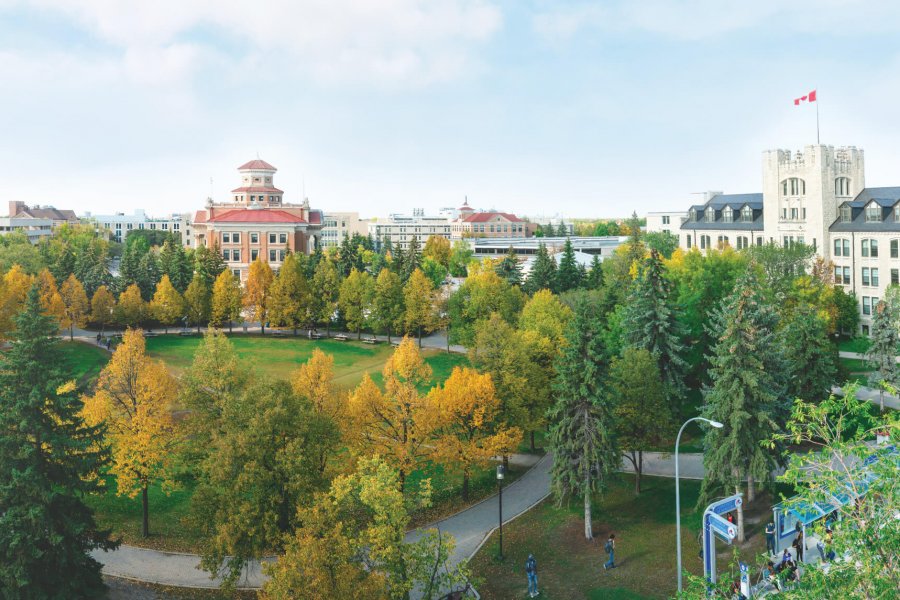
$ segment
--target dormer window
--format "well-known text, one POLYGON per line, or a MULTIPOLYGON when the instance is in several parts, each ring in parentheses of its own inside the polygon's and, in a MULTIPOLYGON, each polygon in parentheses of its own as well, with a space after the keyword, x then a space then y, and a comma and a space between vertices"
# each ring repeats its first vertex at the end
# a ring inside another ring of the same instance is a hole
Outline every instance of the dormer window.
POLYGON ((866 222, 881 222, 881 207, 875 203, 871 203, 866 207, 865 212, 865 218, 866 222))
POLYGON ((741 221, 746 223, 752 222, 753 218, 753 212, 752 207, 746 206, 741 209, 741 221))
POLYGON ((730 207, 723 208, 722 215, 723 219, 722 219, 724 223, 733 223, 733 211, 730 207))
POLYGON ((838 196, 848 197, 850 194, 850 179, 846 177, 840 177, 835 179, 835 195, 838 196))
POLYGON ((705 211, 705 220, 707 223, 711 223, 715 222, 715 210, 712 208, 707 208, 705 211))
POLYGON ((690 220, 690 221, 695 222, 698 220, 698 217, 696 209, 691 208, 689 212, 690 220))
POLYGON ((783 195, 786 196, 792 196, 805 195, 805 181, 798 178, 790 178, 782 181, 783 195))
POLYGON ((840 218, 841 222, 845 223, 849 223, 851 220, 851 207, 847 206, 842 206, 840 209, 840 218))
POLYGON ((898 205, 892 210, 894 217, 894 221, 896 222, 900 222, 900 205, 898 205))

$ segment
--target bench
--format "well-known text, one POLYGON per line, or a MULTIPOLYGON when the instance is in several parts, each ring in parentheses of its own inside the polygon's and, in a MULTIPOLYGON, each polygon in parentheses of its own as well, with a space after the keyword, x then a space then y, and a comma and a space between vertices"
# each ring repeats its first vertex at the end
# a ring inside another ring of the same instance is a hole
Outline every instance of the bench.
POLYGON ((342 334, 334 335, 334 339, 338 341, 348 341, 349 339, 347 335, 342 334))
POLYGON ((180 336, 191 336, 195 334, 196 333, 192 330, 189 329, 185 330, 181 330, 179 333, 180 336))
POLYGON ((373 344, 371 345, 377 344, 379 340, 377 338, 373 337, 368 337, 362 339, 363 342, 369 344, 373 344))
POLYGON ((310 334, 310 338, 318 340, 318 339, 322 339, 326 337, 325 335, 317 332, 310 334))
POLYGON ((285 330, 272 330, 272 334, 275 336, 286 336, 290 335, 290 332, 285 330))
POLYGON ((152 337, 156 337, 160 334, 159 333, 151 331, 147 331, 143 334, 145 338, 152 337))

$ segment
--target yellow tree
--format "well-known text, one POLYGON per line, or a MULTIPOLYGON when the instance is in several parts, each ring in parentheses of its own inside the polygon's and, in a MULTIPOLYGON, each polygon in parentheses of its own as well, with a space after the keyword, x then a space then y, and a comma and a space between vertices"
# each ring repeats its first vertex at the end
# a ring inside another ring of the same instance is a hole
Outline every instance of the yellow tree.
POLYGON ((81 282, 71 273, 60 287, 60 295, 64 306, 65 316, 63 323, 69 327, 70 333, 70 340, 73 340, 73 330, 75 326, 83 327, 90 312, 90 304, 87 295, 81 282))
MULTIPOLYGON (((300 397, 308 399, 317 414, 328 418, 335 423, 344 423, 347 411, 347 394, 343 389, 338 389, 334 382, 334 359, 332 355, 326 354, 316 347, 307 362, 302 365, 292 373, 290 381, 293 392, 300 397)), ((323 448, 319 451, 314 450, 316 460, 320 473, 324 473, 328 459, 333 454, 332 448, 323 448)))
POLYGON ((410 277, 404 288, 404 299, 405 309, 404 322, 407 332, 413 332, 417 334, 419 347, 421 347, 423 331, 430 331, 434 322, 434 290, 431 280, 417 267, 410 277))
POLYGON ((265 327, 268 316, 268 307, 271 287, 274 277, 272 270, 268 263, 263 261, 259 257, 249 266, 249 272, 243 299, 244 307, 250 311, 251 318, 259 321, 263 335, 265 332, 265 327))
POLYGON ((240 320, 242 308, 242 293, 240 281, 234 275, 230 269, 225 269, 218 276, 213 284, 210 320, 210 324, 214 327, 222 327, 227 321, 231 332, 233 321, 240 320))
POLYGON ((374 285, 371 275, 364 271, 359 271, 353 268, 348 276, 341 284, 339 294, 339 306, 346 322, 349 327, 356 330, 359 340, 361 337, 361 329, 367 319, 374 290, 374 285))
POLYGON ((423 251, 423 256, 431 258, 446 267, 448 266, 451 254, 451 247, 450 242, 446 237, 431 235, 426 242, 423 251))
POLYGON ((184 313, 184 300, 172 284, 168 275, 165 273, 157 284, 154 296, 149 304, 149 308, 150 312, 157 321, 164 326, 166 334, 168 331, 168 327, 176 322, 184 313))
POLYGON ((136 283, 133 283, 120 294, 116 308, 116 321, 124 327, 138 327, 145 317, 147 309, 139 288, 136 283))
POLYGON ((116 306, 116 300, 114 296, 105 285, 101 285, 95 292, 91 300, 91 314, 90 318, 93 323, 101 325, 101 332, 108 325, 114 322, 114 317, 116 306))
POLYGON ((59 328, 69 327, 66 315, 65 305, 57 287, 55 278, 49 270, 46 268, 39 272, 35 280, 38 290, 41 307, 44 313, 48 315, 56 318, 59 328))
POLYGON ((185 315, 189 323, 195 324, 199 333, 201 324, 208 320, 210 312, 210 291, 205 279, 200 273, 195 271, 192 280, 185 291, 184 298, 185 315))
POLYGON ((533 297, 526 302, 519 317, 519 329, 527 331, 532 331, 541 336, 548 338, 555 347, 561 349, 564 338, 565 329, 572 317, 572 312, 570 308, 559 300, 557 296, 547 289, 543 289, 536 292, 533 297))
POLYGON ((401 327, 404 318, 403 285, 398 275, 387 268, 382 268, 375 281, 371 313, 371 319, 376 331, 386 331, 389 343, 391 340, 391 334, 397 327, 401 327))
POLYGON ((317 264, 313 278, 312 287, 312 312, 315 319, 326 322, 326 334, 330 333, 330 326, 338 306, 339 293, 341 284, 341 274, 338 269, 333 258, 330 254, 326 254, 317 264))
POLYGON ((295 335, 298 327, 308 322, 307 311, 309 304, 309 291, 305 275, 303 274, 302 267, 293 254, 287 254, 277 276, 272 281, 268 302, 268 316, 271 322, 280 326, 291 327, 295 335))
POLYGON ((406 477, 426 460, 432 451, 437 420, 437 415, 433 405, 419 392, 418 387, 428 382, 432 375, 432 370, 425 362, 419 350, 410 338, 405 337, 383 368, 384 388, 383 392, 366 373, 363 380, 351 395, 349 400, 350 428, 346 433, 366 455, 380 454, 399 472, 400 490, 404 487, 406 477))
POLYGON ((428 396, 439 414, 438 426, 439 436, 434 446, 434 455, 437 461, 461 473, 463 477, 463 499, 468 501, 470 479, 474 469, 487 464, 493 456, 503 455, 520 442, 522 437, 521 430, 515 427, 507 427, 499 423, 500 402, 496 395, 491 376, 487 374, 480 374, 473 369, 456 367, 443 385, 434 387, 428 396))
POLYGON ((6 335, 14 329, 13 317, 19 313, 24 305, 27 294, 34 282, 34 278, 23 270, 19 265, 15 263, 3 277, 2 294, 0 298, 0 334, 6 335))
POLYGON ((85 420, 92 425, 106 423, 107 438, 113 457, 113 463, 110 470, 117 480, 117 493, 133 498, 141 492, 143 514, 142 533, 145 538, 149 535, 148 489, 151 484, 161 482, 165 490, 173 485, 171 464, 172 450, 175 443, 171 407, 177 393, 176 381, 161 361, 152 360, 146 355, 144 337, 140 330, 129 329, 124 334, 123 341, 100 376, 95 394, 85 400, 84 411, 85 420))

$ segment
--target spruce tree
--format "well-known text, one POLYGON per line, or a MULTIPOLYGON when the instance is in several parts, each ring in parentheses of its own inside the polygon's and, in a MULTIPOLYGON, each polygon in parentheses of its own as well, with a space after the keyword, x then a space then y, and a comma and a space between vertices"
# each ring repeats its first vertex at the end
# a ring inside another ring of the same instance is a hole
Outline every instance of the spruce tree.
POLYGON ((495 272, 503 279, 512 285, 521 285, 522 281, 522 270, 517 256, 512 246, 510 246, 503 259, 495 266, 495 272))
POLYGON ((219 274, 226 268, 226 264, 224 260, 217 244, 214 244, 212 248, 204 246, 197 247, 194 253, 194 261, 193 270, 199 273, 207 287, 211 288, 219 274))
POLYGON ((408 247, 405 251, 401 250, 400 255, 399 274, 404 284, 408 281, 413 272, 420 267, 420 246, 417 236, 413 236, 410 240, 408 247))
POLYGON ((898 335, 896 326, 897 316, 893 303, 884 300, 876 304, 871 332, 871 345, 866 357, 875 370, 870 376, 869 381, 871 385, 878 388, 880 393, 880 406, 882 413, 884 410, 884 394, 885 386, 900 387, 900 367, 896 362, 898 335))
MULTIPOLYGON (((781 448, 763 447, 762 442, 783 431, 790 409, 782 379, 786 371, 780 340, 776 334, 778 315, 773 305, 764 297, 755 267, 751 266, 736 283, 734 290, 711 315, 710 333, 717 342, 710 357, 710 384, 704 388, 703 417, 725 424, 723 428, 710 428, 705 435, 704 465, 706 473, 701 490, 701 504, 725 490, 741 491, 743 481, 747 482, 746 502, 753 502, 756 482, 768 480, 780 461, 781 448)), ((743 542, 743 512, 738 510, 738 540, 743 542)))
POLYGON ((179 293, 184 293, 190 283, 193 273, 193 265, 189 264, 188 258, 182 245, 171 240, 167 240, 163 245, 159 254, 159 264, 161 274, 168 275, 172 284, 179 293))
POLYGON ((542 289, 547 289, 553 292, 557 292, 556 285, 556 264, 553 258, 549 254, 545 245, 541 243, 538 247, 537 253, 527 278, 525 286, 526 290, 529 294, 533 294, 542 289))
POLYGON ((149 251, 141 257, 138 266, 138 274, 135 282, 141 290, 142 298, 146 301, 151 301, 157 284, 161 276, 160 266, 158 258, 153 251, 149 251))
POLYGON ((568 229, 563 221, 561 220, 558 226, 556 233, 557 236, 562 237, 567 237, 568 235, 568 229))
POLYGON ((99 489, 97 475, 108 457, 101 447, 101 429, 86 426, 80 416, 82 401, 74 385, 60 367, 64 362, 56 335, 58 324, 53 318, 42 314, 37 287, 31 287, 23 311, 15 318, 16 326, 11 347, 0 355, 0 566, 0 596, 9 599, 52 598, 96 598, 104 595, 100 564, 88 554, 95 549, 113 550, 117 544, 110 540, 109 532, 98 528, 91 511, 84 503, 84 496, 99 489))
POLYGON ((556 279, 557 283, 556 287, 559 294, 579 287, 581 283, 581 273, 578 266, 570 239, 567 237, 560 261, 556 279))
POLYGON ((644 263, 630 293, 624 309, 622 326, 625 336, 625 342, 628 347, 647 350, 655 359, 664 385, 666 397, 671 409, 679 409, 685 394, 684 378, 688 367, 684 357, 685 348, 681 341, 683 333, 674 313, 671 282, 666 278, 661 258, 657 250, 652 250, 649 257, 644 263))
POLYGON ((596 290, 601 289, 603 282, 603 275, 601 262, 598 255, 594 255, 591 262, 587 277, 584 283, 587 289, 596 290))
POLYGON ((591 506, 592 494, 603 490, 620 465, 620 454, 614 436, 614 427, 611 404, 607 392, 602 386, 607 371, 602 336, 603 326, 594 296, 587 292, 580 292, 573 300, 573 317, 567 328, 565 336, 566 343, 557 363, 557 379, 554 385, 557 396, 556 403, 547 414, 551 425, 550 447, 555 456, 551 474, 552 488, 559 502, 570 496, 581 497, 584 504, 584 530, 586 539, 592 539, 591 506))
POLYGON ((792 375, 788 382, 788 393, 791 400, 799 398, 808 401, 818 401, 827 397, 835 380, 835 347, 828 338, 827 325, 812 306, 803 303, 795 309, 791 319, 783 330, 782 339, 788 370, 792 375))

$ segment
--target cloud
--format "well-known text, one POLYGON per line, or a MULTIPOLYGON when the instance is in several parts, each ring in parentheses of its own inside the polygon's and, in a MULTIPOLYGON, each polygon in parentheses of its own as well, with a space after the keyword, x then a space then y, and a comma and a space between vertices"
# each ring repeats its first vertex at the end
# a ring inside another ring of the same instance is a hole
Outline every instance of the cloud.
POLYGON ((467 67, 478 64, 475 50, 502 26, 502 12, 489 0, 271 0, 267 2, 240 2, 233 0, 154 0, 149 2, 112 0, 30 0, 18 6, 65 17, 88 34, 122 51, 126 68, 137 81, 164 83, 189 75, 213 57, 262 66, 271 63, 292 65, 330 82, 375 82, 391 84, 425 84, 459 77, 467 67))
POLYGON ((891 0, 882 0, 862 3, 851 0, 795 0, 789 3, 778 0, 644 0, 638 2, 611 0, 601 6, 592 2, 558 3, 539 3, 532 17, 532 24, 535 31, 547 39, 565 39, 586 30, 598 30, 614 32, 646 32, 676 39, 692 40, 718 36, 755 27, 762 27, 770 31, 789 31, 801 33, 825 33, 839 36, 871 32, 891 32, 900 30, 900 4, 891 0))

